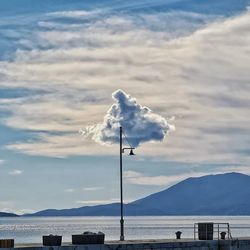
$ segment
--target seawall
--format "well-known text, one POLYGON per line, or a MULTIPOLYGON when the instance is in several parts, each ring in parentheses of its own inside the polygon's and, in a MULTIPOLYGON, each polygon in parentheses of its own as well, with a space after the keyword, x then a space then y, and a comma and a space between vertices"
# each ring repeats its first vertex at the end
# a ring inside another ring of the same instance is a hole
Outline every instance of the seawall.
POLYGON ((3 248, 0 250, 166 250, 227 250, 250 250, 250 238, 246 239, 221 240, 200 241, 188 240, 173 240, 169 241, 165 240, 140 241, 126 241, 122 242, 122 243, 118 241, 114 242, 107 242, 101 245, 66 245, 54 247, 47 247, 36 245, 20 245, 13 248, 3 248))

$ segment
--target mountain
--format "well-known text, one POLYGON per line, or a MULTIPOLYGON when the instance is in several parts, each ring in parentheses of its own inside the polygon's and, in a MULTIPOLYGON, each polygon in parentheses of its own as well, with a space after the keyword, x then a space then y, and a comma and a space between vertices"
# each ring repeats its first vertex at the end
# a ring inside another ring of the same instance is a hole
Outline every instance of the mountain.
POLYGON ((138 200, 132 203, 141 207, 146 207, 149 209, 161 209, 165 214, 172 215, 250 215, 250 204, 249 200, 250 194, 250 176, 238 173, 227 173, 229 174, 210 175, 197 178, 189 178, 161 192, 149 196, 143 199, 138 200))
POLYGON ((17 215, 12 213, 0 212, 0 217, 20 217, 17 215))
MULTIPOLYGON (((23 215, 27 217, 34 216, 119 216, 120 214, 120 203, 114 203, 110 204, 93 206, 86 206, 78 208, 66 209, 61 209, 59 210, 55 209, 51 209, 43 210, 33 214, 29 214, 23 215)), ((144 208, 140 206, 132 204, 124 204, 124 214, 127 216, 137 216, 158 215, 164 215, 164 214, 161 210, 152 208, 150 209, 144 208)))
MULTIPOLYGON (((194 178, 189 178, 169 188, 128 204, 124 205, 124 214, 128 216, 149 215, 250 215, 250 176, 238 173, 228 173, 226 174, 211 175, 194 178)), ((58 210, 52 209, 41 211, 34 214, 26 215, 27 216, 118 216, 120 213, 120 208, 119 203, 95 206, 91 206, 69 209, 58 210)))

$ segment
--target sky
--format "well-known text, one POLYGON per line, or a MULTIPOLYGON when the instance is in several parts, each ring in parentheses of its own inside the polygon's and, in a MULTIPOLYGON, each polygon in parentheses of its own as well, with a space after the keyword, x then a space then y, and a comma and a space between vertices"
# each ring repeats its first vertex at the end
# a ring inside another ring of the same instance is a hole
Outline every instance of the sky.
POLYGON ((250 174, 250 40, 250 0, 203 0, 154 0, 125 1, 105 0, 84 1, 48 0, 10 0, 0 2, 0 203, 0 211, 27 213, 49 208, 67 208, 119 202, 119 146, 117 142, 119 125, 122 124, 129 141, 136 147, 136 156, 131 157, 124 154, 124 201, 129 202, 159 191, 187 178, 233 171, 250 174))

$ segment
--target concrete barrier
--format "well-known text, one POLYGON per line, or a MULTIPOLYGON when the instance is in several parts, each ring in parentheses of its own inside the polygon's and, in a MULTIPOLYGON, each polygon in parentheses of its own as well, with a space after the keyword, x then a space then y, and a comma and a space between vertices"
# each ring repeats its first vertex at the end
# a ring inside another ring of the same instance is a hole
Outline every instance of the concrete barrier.
POLYGON ((66 245, 53 247, 33 246, 32 245, 28 246, 21 245, 14 248, 5 248, 5 250, 250 250, 250 239, 236 239, 232 240, 217 240, 201 241, 183 240, 161 241, 157 240, 147 241, 136 241, 112 242, 104 244, 88 245, 66 245))
POLYGON ((14 239, 0 239, 0 248, 13 248, 14 246, 14 239))

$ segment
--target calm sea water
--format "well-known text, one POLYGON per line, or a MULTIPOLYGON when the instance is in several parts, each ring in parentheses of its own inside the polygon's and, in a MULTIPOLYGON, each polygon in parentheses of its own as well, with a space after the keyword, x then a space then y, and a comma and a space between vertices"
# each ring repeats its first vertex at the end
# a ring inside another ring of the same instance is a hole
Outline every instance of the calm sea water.
MULTIPOLYGON (((42 235, 55 234, 63 236, 63 242, 71 242, 71 234, 77 234, 82 233, 85 231, 91 231, 96 232, 101 231, 105 233, 107 240, 119 240, 119 217, 45 217, 41 218, 0 218, 0 238, 14 238, 16 243, 41 243, 42 235)), ((194 216, 162 216, 158 217, 125 217, 125 239, 168 239, 175 238, 175 232, 179 230, 182 231, 183 238, 194 238, 194 223, 201 222, 230 223, 231 232, 233 237, 250 236, 250 216, 225 217, 205 216, 200 217, 194 216)))

